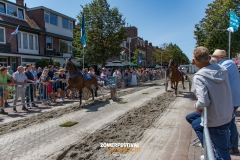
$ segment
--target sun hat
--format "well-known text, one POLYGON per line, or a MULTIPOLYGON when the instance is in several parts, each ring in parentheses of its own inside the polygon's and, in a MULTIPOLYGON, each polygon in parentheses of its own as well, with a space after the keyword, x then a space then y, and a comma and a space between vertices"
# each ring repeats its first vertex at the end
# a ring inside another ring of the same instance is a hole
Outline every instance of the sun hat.
POLYGON ((216 49, 213 54, 213 55, 210 56, 215 57, 220 57, 222 58, 226 57, 226 51, 224 50, 216 49))

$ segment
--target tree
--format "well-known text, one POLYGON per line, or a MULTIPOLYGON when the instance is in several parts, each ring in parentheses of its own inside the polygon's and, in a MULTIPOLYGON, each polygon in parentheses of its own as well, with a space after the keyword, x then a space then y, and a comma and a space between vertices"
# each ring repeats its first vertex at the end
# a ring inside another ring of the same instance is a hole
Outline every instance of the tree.
MULTIPOLYGON (((229 26, 230 17, 229 13, 231 8, 233 12, 235 12, 239 17, 240 15, 240 1, 238 0, 216 0, 212 3, 208 4, 208 8, 206 10, 206 16, 199 22, 200 23, 195 25, 195 29, 194 33, 196 41, 196 45, 199 46, 203 46, 207 47, 210 51, 212 53, 213 53, 215 49, 223 49, 227 51, 228 51, 228 33, 227 29, 229 26)), ((240 51, 240 45, 239 41, 240 37, 240 32, 239 30, 231 35, 231 57, 235 57, 236 53, 240 51)))
POLYGON ((47 66, 49 65, 47 64, 49 64, 47 60, 43 59, 40 59, 36 60, 35 64, 37 69, 39 67, 43 68, 47 66))
MULTIPOLYGON (((79 13, 77 17, 80 23, 82 18, 82 13, 84 12, 85 25, 87 37, 87 46, 84 50, 84 59, 85 63, 101 64, 105 66, 105 61, 110 58, 119 57, 121 50, 120 44, 126 39, 126 35, 124 28, 125 21, 122 17, 122 14, 119 13, 118 8, 110 8, 110 6, 107 2, 107 0, 94 0, 90 3, 80 7, 84 10, 79 13)), ((74 47, 78 60, 82 61, 82 57, 83 53, 82 48, 83 47, 80 43, 80 31, 77 27, 74 31, 74 42, 73 40, 74 47)), ((82 26, 79 23, 77 26, 82 26)))
POLYGON ((187 56, 183 53, 181 49, 175 44, 170 43, 170 44, 165 43, 163 44, 153 52, 153 56, 155 57, 157 63, 163 65, 169 62, 169 60, 174 58, 177 64, 189 64, 189 60, 187 56), (162 63, 164 64, 161 64, 161 53, 162 55, 162 63))
POLYGON ((133 58, 132 56, 133 61, 132 62, 136 64, 139 64, 138 60, 139 54, 139 50, 137 48, 133 53, 133 58))
POLYGON ((54 66, 58 66, 59 67, 61 65, 59 60, 53 60, 53 64, 54 66))

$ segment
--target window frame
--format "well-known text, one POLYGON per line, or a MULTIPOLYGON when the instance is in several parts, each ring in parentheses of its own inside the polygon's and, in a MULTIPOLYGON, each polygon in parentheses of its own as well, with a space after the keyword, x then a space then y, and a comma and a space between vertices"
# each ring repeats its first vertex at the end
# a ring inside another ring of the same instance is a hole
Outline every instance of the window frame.
POLYGON ((71 54, 71 56, 73 51, 71 50, 73 50, 72 45, 73 47, 72 42, 73 41, 62 40, 64 39, 59 39, 59 52, 63 54, 71 54), (68 53, 62 53, 61 50, 61 41, 62 41, 66 43, 67 41, 68 48, 67 46, 68 50, 68 53), (68 44, 72 43, 71 44, 71 45, 68 44))
POLYGON ((1 4, 3 4, 4 8, 4 12, 0 12, 1 13, 7 14, 6 13, 6 4, 1 2, 0 3, 1 4))
POLYGON ((44 16, 45 23, 49 23, 50 25, 50 13, 49 12, 45 12, 44 16), (45 16, 48 15, 48 22, 46 22, 46 17, 45 16))
POLYGON ((17 17, 21 19, 26 19, 25 18, 24 13, 24 10, 20 8, 18 8, 17 11, 17 17), (22 12, 21 11, 22 15, 22 17, 23 18, 19 17, 20 16, 19 13, 20 9, 22 12))
POLYGON ((46 50, 53 50, 53 38, 51 37, 46 36, 46 50), (50 49, 47 48, 47 38, 51 38, 52 40, 52 48, 50 49))
POLYGON ((29 50, 34 50, 34 37, 36 37, 32 34, 28 34, 28 42, 29 50), (31 44, 31 40, 30 37, 32 37, 32 46, 29 44, 31 44), (31 47, 32 47, 32 48, 31 49, 31 47))
POLYGON ((5 5, 7 6, 6 9, 7 7, 6 12, 6 14, 10 16, 17 17, 18 19, 18 7, 15 6, 10 4, 5 5), (8 13, 8 10, 9 6, 15 7, 16 9, 16 16, 8 13))
POLYGON ((57 26, 58 26, 58 23, 59 23, 58 20, 58 15, 50 13, 49 16, 50 14, 49 19, 50 24, 57 26), (51 15, 52 15, 56 16, 57 20, 56 18, 57 21, 56 22, 57 24, 53 24, 51 21, 51 15))
POLYGON ((0 29, 3 29, 3 37, 4 41, 2 43, 0 40, 0 44, 6 44, 6 32, 5 28, 0 26, 0 29))

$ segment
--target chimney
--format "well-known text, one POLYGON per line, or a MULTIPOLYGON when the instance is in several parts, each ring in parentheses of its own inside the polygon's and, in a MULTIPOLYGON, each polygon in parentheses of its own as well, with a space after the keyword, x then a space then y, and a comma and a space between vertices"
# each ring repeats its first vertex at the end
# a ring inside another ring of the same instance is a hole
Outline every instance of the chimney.
POLYGON ((148 42, 149 41, 145 40, 145 46, 148 46, 148 42))
POLYGON ((150 44, 148 45, 152 47, 152 43, 148 43, 150 44))
POLYGON ((16 0, 16 4, 24 6, 24 0, 16 0))

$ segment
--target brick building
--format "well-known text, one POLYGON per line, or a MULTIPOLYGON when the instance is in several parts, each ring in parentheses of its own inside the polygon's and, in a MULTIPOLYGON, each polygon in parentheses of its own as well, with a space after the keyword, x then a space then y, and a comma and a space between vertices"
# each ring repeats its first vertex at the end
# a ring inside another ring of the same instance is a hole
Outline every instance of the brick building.
POLYGON ((73 28, 75 24, 75 19, 42 6, 33 8, 27 8, 26 5, 24 7, 24 0, 16 0, 16 3, 11 2, 6 0, 0 0, 0 65, 5 66, 10 65, 14 71, 18 65, 23 65, 27 63, 34 64, 37 59, 44 59, 48 60, 53 59, 59 60, 62 65, 63 63, 63 57, 70 57, 72 53, 73 28), (19 26, 17 35, 11 35, 15 30, 19 26))

